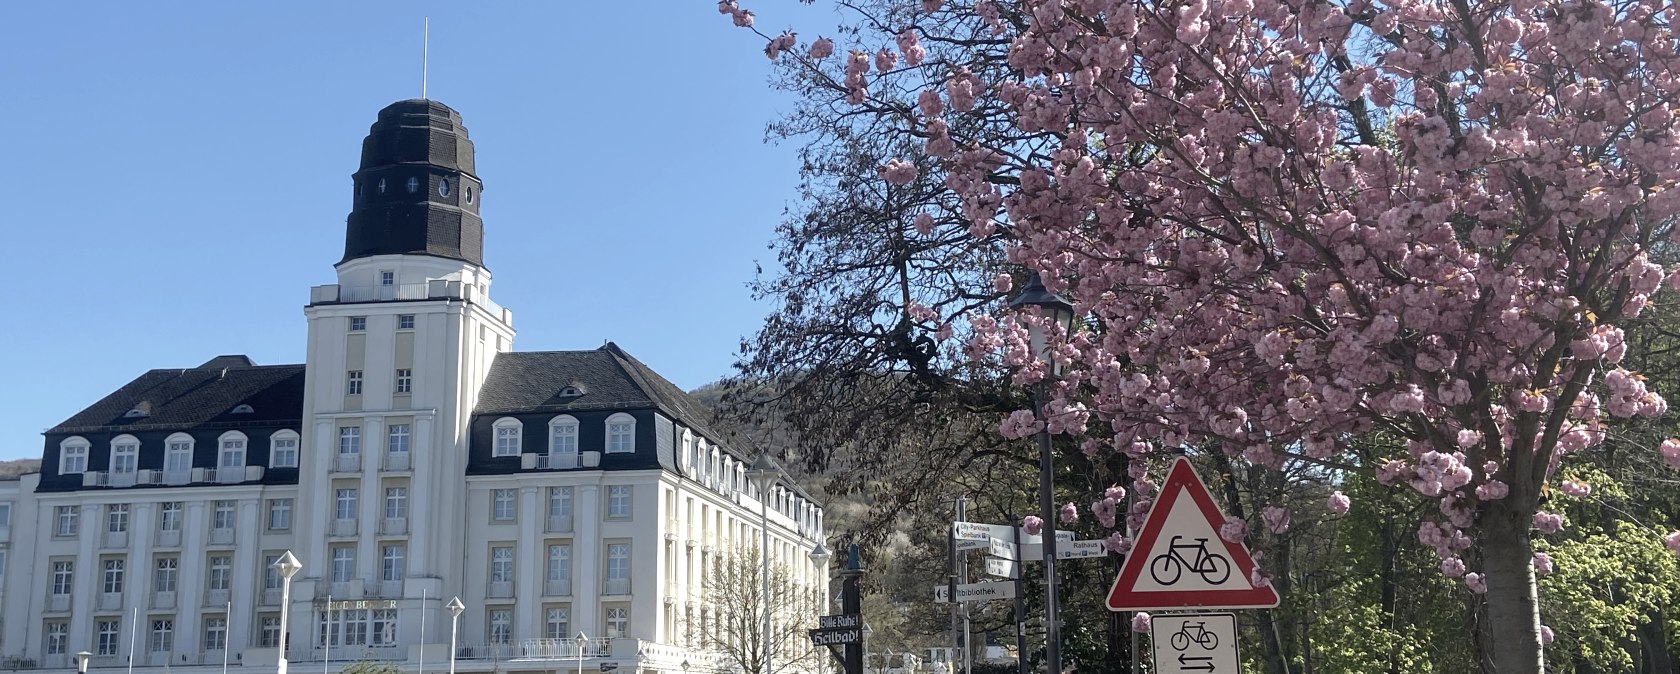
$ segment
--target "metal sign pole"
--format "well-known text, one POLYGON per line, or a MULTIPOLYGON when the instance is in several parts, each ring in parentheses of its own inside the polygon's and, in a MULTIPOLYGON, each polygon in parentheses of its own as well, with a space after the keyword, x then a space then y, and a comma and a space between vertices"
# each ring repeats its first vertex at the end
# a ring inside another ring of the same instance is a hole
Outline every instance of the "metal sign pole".
MULTIPOLYGON (((1019 674, 1027 674, 1027 653, 1025 624, 1026 618, 1024 576, 1018 571, 1013 578, 1015 593, 1013 610, 1016 622, 1016 631, 1018 670, 1019 674)), ((1012 525, 1013 541, 1018 551, 1022 549, 1021 531, 1019 525, 1015 523, 1015 514, 1007 513, 1008 518, 1012 525)))

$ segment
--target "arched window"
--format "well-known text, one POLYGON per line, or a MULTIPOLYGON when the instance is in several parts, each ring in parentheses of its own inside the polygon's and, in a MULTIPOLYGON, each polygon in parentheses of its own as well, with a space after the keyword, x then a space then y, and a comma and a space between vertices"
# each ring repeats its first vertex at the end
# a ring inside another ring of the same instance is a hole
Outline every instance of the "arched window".
POLYGON ((91 444, 88 440, 79 436, 74 436, 61 441, 60 454, 59 475, 84 473, 87 469, 89 452, 91 444))
POLYGON ((577 467, 579 423, 577 419, 569 415, 558 415, 549 422, 550 433, 549 468, 572 468, 577 467))
POLYGON ((274 433, 271 437, 271 444, 269 464, 269 468, 295 468, 298 464, 299 433, 286 429, 274 433))
POLYGON ((109 467, 110 472, 114 474, 134 474, 137 470, 137 462, 140 443, 138 439, 131 435, 124 434, 118 436, 112 440, 109 467))
POLYGON ((503 417, 494 422, 494 436, 493 457, 515 457, 520 455, 522 442, 522 423, 517 419, 509 417, 503 417))
POLYGON ((219 451, 217 464, 218 468, 240 468, 246 466, 247 435, 237 431, 230 431, 221 435, 218 440, 219 451))
POLYGON ((408 177, 406 188, 409 193, 418 193, 420 182, 418 177, 408 177))
POLYGON ((635 449, 635 443, 634 439, 636 422, 634 417, 625 413, 618 413, 609 417, 606 421, 606 453, 633 453, 635 449))
POLYGON ((174 474, 181 474, 189 472, 193 463, 193 453, 195 442, 192 436, 184 433, 175 433, 166 438, 165 449, 164 472, 174 474))

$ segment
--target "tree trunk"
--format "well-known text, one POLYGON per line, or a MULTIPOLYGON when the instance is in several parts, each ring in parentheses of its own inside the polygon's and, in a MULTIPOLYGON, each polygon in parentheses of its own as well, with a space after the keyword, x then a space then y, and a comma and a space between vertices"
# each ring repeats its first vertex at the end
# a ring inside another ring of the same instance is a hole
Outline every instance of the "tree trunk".
POLYGON ((1518 509, 1512 509, 1509 499, 1491 503, 1483 517, 1483 563, 1487 588, 1486 601, 1491 643, 1490 654, 1492 658, 1490 674, 1542 674, 1544 660, 1542 645, 1540 641, 1537 587, 1532 562, 1533 549, 1529 535, 1529 519, 1518 509))

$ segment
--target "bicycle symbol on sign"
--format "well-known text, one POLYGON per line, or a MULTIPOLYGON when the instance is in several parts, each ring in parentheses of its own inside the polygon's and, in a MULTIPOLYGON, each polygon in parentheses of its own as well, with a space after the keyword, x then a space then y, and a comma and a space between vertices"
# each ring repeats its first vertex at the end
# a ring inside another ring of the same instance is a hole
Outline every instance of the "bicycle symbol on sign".
POLYGON ((1223 556, 1210 552, 1207 546, 1208 538, 1196 538, 1194 544, 1181 543, 1182 536, 1173 536, 1167 551, 1153 558, 1150 564, 1150 574, 1159 585, 1170 586, 1178 582, 1186 569, 1200 576, 1204 582, 1213 585, 1223 584, 1229 577, 1231 570, 1230 561, 1223 556), (1183 551, 1194 551, 1193 556, 1187 559, 1183 551))
POLYGON ((1215 633, 1206 629, 1206 621, 1188 622, 1182 623, 1179 630, 1170 636, 1170 645, 1174 651, 1186 651, 1192 643, 1200 646, 1205 650, 1214 650, 1218 644, 1218 639, 1215 633))

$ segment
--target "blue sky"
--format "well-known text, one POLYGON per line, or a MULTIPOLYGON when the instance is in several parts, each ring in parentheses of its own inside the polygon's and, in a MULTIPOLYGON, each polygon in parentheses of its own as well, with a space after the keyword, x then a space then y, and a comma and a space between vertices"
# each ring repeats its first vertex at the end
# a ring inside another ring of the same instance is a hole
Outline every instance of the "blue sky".
MULTIPOLYGON (((245 353, 261 364, 302 363, 308 287, 334 281, 361 141, 381 106, 420 94, 422 17, 431 19, 430 96, 461 111, 477 151, 493 298, 514 311, 518 350, 588 349, 612 339, 685 389, 726 376, 741 338, 753 333, 766 312, 744 289, 759 262, 771 269, 773 227, 796 196, 796 147, 764 144, 763 126, 791 104, 765 84, 771 68, 756 37, 730 25, 709 0, 642 3, 522 2, 17 3, 0 24, 0 101, 4 101, 7 156, 0 166, 7 197, 0 221, 11 289, 0 322, 0 460, 40 455, 43 432, 150 368, 192 367, 218 354, 245 353)), ((833 26, 833 15, 784 0, 760 11, 761 28, 833 26)))

